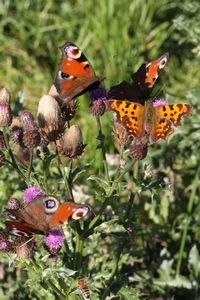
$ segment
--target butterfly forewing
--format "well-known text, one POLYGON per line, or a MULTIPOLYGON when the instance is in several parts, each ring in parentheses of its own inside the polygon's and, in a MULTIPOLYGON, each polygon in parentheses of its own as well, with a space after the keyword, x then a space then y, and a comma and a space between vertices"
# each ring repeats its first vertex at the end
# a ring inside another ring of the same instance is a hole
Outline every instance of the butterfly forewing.
POLYGON ((107 109, 113 111, 116 115, 116 121, 122 124, 126 129, 129 134, 132 135, 138 139, 142 137, 144 133, 144 108, 145 107, 140 104, 127 101, 115 100, 111 100, 107 101, 107 109))
POLYGON ((156 114, 161 118, 167 119, 171 121, 172 122, 174 126, 176 126, 180 125, 180 123, 182 116, 186 115, 186 116, 191 114, 192 110, 192 109, 191 105, 187 104, 169 104, 165 105, 159 106, 155 108, 156 114))
POLYGON ((102 80, 102 78, 96 76, 94 71, 84 54, 81 51, 75 44, 68 42, 61 47, 62 53, 62 59, 59 67, 59 71, 57 73, 56 78, 54 83, 59 94, 60 98, 67 102, 84 92, 92 85, 96 83, 98 85, 102 80))
POLYGON ((147 88, 152 88, 156 81, 159 75, 160 70, 164 67, 167 62, 169 55, 170 54, 166 53, 156 60, 146 64, 146 71, 145 84, 149 87, 147 88))

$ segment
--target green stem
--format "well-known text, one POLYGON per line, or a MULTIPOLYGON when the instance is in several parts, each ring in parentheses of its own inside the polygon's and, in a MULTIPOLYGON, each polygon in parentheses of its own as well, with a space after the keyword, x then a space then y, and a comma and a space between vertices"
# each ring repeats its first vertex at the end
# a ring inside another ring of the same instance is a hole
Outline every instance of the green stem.
POLYGON ((82 254, 83 250, 84 242, 83 238, 76 232, 76 247, 75 251, 74 266, 74 270, 78 270, 79 271, 81 267, 82 261, 82 254))
POLYGON ((109 200, 113 193, 117 184, 121 177, 123 177, 134 164, 136 162, 132 161, 124 170, 118 177, 115 181, 113 181, 111 188, 102 205, 99 211, 97 216, 94 218, 92 220, 89 225, 88 229, 84 232, 84 236, 87 236, 87 233, 95 228, 104 210, 108 204, 109 200))
POLYGON ((74 198, 71 187, 69 182, 69 178, 72 170, 72 161, 70 158, 69 163, 69 168, 68 177, 63 166, 63 168, 61 168, 60 165, 62 166, 62 164, 59 155, 58 157, 58 168, 62 177, 63 177, 64 183, 66 189, 68 194, 69 200, 74 202, 74 198))
POLYGON ((199 169, 198 169, 196 174, 197 174, 193 182, 192 188, 191 192, 187 209, 187 217, 186 217, 182 235, 180 247, 178 257, 176 268, 176 275, 177 277, 180 273, 181 268, 182 260, 184 256, 184 250, 186 242, 187 234, 190 222, 191 222, 191 211, 192 213, 195 197, 196 191, 198 187, 198 177, 199 169))
POLYGON ((28 169, 27 177, 28 183, 30 180, 31 171, 33 170, 33 149, 31 149, 30 152, 30 157, 28 169))
POLYGON ((121 162, 123 158, 124 146, 125 145, 121 145, 120 147, 119 156, 119 164, 116 171, 115 178, 117 178, 119 176, 121 168, 121 162))
POLYGON ((106 158, 106 151, 104 141, 104 136, 102 131, 101 124, 99 116, 96 117, 97 126, 99 131, 100 143, 102 154, 103 162, 105 173, 106 180, 110 182, 110 178, 108 170, 108 166, 106 158))
POLYGON ((105 289, 103 294, 101 298, 102 300, 106 299, 106 298, 108 295, 110 291, 110 287, 112 286, 114 279, 114 278, 118 271, 118 265, 120 258, 122 252, 125 244, 125 242, 123 242, 119 247, 117 252, 116 259, 113 261, 115 262, 113 266, 113 267, 109 280, 108 280, 106 289, 105 289))

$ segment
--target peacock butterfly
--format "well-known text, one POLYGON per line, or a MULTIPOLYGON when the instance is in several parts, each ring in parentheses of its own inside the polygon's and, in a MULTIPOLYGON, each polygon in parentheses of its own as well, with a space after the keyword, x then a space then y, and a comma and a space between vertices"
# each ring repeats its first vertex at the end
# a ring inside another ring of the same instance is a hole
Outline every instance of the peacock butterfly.
POLYGON ((62 53, 62 57, 60 65, 54 83, 60 98, 64 101, 67 102, 71 101, 74 97, 78 96, 99 85, 103 78, 96 76, 94 71, 83 52, 74 44, 70 42, 66 42, 61 48, 62 53))

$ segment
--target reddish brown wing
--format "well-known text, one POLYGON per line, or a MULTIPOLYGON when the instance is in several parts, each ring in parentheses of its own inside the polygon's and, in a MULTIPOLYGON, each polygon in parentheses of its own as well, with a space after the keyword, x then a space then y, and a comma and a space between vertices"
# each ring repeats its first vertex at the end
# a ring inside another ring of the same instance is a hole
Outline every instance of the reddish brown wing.
POLYGON ((137 83, 141 88, 141 89, 148 88, 152 88, 156 81, 159 75, 160 71, 166 64, 168 60, 170 54, 166 53, 165 54, 158 58, 158 59, 148 63, 142 64, 141 66, 137 71, 137 72, 132 75, 132 78, 136 84, 137 83))
POLYGON ((26 206, 17 210, 13 209, 6 210, 5 213, 9 220, 6 223, 8 229, 12 234, 19 235, 19 233, 23 234, 32 235, 33 233, 40 234, 44 234, 48 232, 51 228, 57 228, 61 225, 68 222, 70 219, 77 220, 86 215, 90 212, 90 207, 86 205, 75 204, 71 202, 67 202, 60 204, 58 200, 51 196, 47 196, 43 197, 39 197, 35 199, 26 206))
POLYGON ((165 65, 169 57, 168 53, 167 53, 158 58, 158 59, 151 62, 142 64, 138 70, 131 76, 133 81, 131 84, 125 81, 124 81, 117 85, 112 87, 111 88, 108 93, 108 98, 121 100, 126 99, 129 101, 140 103, 144 105, 145 101, 149 99, 150 97, 151 88, 153 87, 159 75, 160 71, 165 65))
POLYGON ((37 229, 37 228, 31 226, 31 225, 21 222, 23 223, 16 221, 6 221, 5 223, 7 228, 11 234, 12 233, 14 235, 26 235, 30 236, 34 233, 41 234, 45 233, 44 232, 37 229))
POLYGON ((57 73, 56 78, 54 83, 57 90, 61 99, 67 102, 71 101, 75 97, 86 92, 89 88, 94 87, 99 85, 99 83, 104 79, 96 76, 94 71, 88 61, 86 57, 76 45, 70 42, 66 42, 61 48, 62 52, 62 59, 57 73))
POLYGON ((91 210, 91 208, 87 205, 82 205, 71 202, 65 202, 60 205, 54 215, 53 214, 50 220, 49 225, 50 228, 54 228, 67 223, 71 220, 77 220, 89 214, 91 210))
POLYGON ((38 197, 32 201, 24 207, 19 209, 6 209, 5 214, 9 219, 6 223, 8 229, 11 233, 15 234, 20 232, 24 234, 32 235, 34 233, 39 233, 44 234, 49 231, 49 223, 50 219, 59 207, 59 203, 57 199, 51 196, 46 196, 44 197, 38 197))

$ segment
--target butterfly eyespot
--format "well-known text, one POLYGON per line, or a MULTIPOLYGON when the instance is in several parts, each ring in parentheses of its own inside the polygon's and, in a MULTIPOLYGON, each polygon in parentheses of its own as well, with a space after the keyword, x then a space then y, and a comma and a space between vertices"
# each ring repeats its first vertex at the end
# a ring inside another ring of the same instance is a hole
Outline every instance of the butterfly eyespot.
POLYGON ((45 211, 47 214, 51 214, 56 213, 54 212, 58 209, 59 205, 59 201, 56 198, 52 197, 47 197, 49 198, 45 198, 43 201, 43 203, 45 210, 45 211))
POLYGON ((159 67, 162 68, 164 67, 167 61, 167 58, 163 58, 160 62, 159 67))
POLYGON ((73 214, 72 215, 72 219, 77 220, 85 216, 89 213, 90 209, 89 206, 82 206, 84 207, 77 208, 73 214))
POLYGON ((81 57, 82 52, 76 47, 72 45, 67 45, 64 50, 66 54, 68 57, 69 58, 73 59, 77 59, 81 57))
POLYGON ((75 77, 66 73, 62 72, 60 72, 60 77, 64 80, 71 80, 75 79, 75 77))

